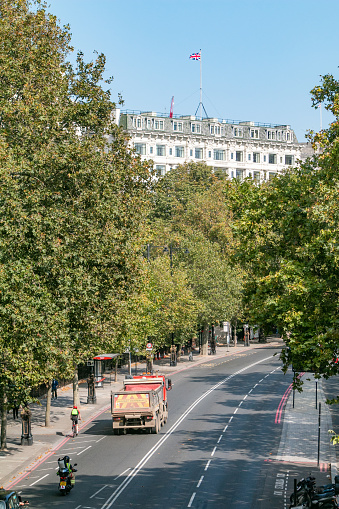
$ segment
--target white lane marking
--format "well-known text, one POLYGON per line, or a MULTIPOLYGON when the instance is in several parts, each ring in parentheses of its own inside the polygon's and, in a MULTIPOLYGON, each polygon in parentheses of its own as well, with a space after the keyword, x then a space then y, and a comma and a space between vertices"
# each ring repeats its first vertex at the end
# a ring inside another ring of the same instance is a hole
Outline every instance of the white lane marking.
POLYGON ((270 375, 268 373, 264 378, 266 378, 270 375))
POLYGON ((237 406, 240 407, 242 405, 243 401, 240 401, 239 405, 237 406))
POLYGON ((253 387, 248 393, 249 394, 253 391, 253 387))
POLYGON ((246 394, 243 399, 244 400, 246 400, 248 396, 248 394, 246 394))
POLYGON ((75 508, 76 509, 80 509, 81 507, 81 505, 80 505, 75 508))
POLYGON ((97 443, 104 439, 105 438, 106 438, 104 435, 103 437, 96 441, 96 443, 97 443))
POLYGON ((197 485, 197 488, 199 488, 204 478, 204 476, 202 475, 197 485))
POLYGON ((265 379, 262 379, 258 382, 260 383, 265 379))
POLYGON ((130 470, 131 470, 131 468, 127 468, 127 469, 115 478, 113 479, 116 480, 122 476, 127 472, 130 470))
POLYGON ((101 488, 95 493, 91 496, 90 495, 90 499, 93 498, 104 489, 108 486, 110 485, 105 485, 101 488))
POLYGON ((234 414, 236 414, 238 410, 238 409, 237 407, 234 411, 234 414))
POLYGON ((232 421, 233 417, 232 415, 229 420, 229 423, 232 421))
POLYGON ((224 429, 223 432, 227 432, 226 431, 228 427, 228 424, 227 424, 224 429))
POLYGON ((193 502, 196 495, 196 492, 194 492, 191 497, 191 498, 187 507, 191 507, 193 502))
POLYGON ((209 461, 207 463, 204 470, 207 471, 211 462, 211 460, 207 460, 209 461))
POLYGON ((216 451, 217 447, 215 446, 211 454, 211 456, 215 456, 214 455, 216 451))
POLYGON ((219 444, 223 436, 224 435, 220 435, 220 436, 217 442, 219 444))
POLYGON ((253 388, 253 389, 259 385, 257 384, 255 384, 253 388))
POLYGON ((78 453, 76 454, 78 455, 82 454, 84 452, 93 446, 88 446, 88 447, 84 449, 78 453))
POLYGON ((41 480, 50 475, 48 474, 46 474, 46 475, 38 479, 28 486, 32 486, 34 485, 41 480))
POLYGON ((193 402, 171 427, 145 455, 133 469, 130 473, 115 490, 109 497, 101 508, 102 509, 110 509, 114 503, 138 473, 155 453, 174 432, 184 420, 194 409, 200 402, 221 386, 231 379, 247 370, 272 358, 273 356, 271 355, 247 366, 230 375, 213 386, 193 402))

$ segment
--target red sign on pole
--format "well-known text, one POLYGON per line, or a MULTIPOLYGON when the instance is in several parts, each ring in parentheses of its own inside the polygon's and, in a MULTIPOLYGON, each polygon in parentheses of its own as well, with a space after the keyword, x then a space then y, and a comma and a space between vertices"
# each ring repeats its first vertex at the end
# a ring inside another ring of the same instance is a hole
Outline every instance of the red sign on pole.
POLYGON ((152 350, 152 343, 147 343, 146 348, 146 350, 152 350))

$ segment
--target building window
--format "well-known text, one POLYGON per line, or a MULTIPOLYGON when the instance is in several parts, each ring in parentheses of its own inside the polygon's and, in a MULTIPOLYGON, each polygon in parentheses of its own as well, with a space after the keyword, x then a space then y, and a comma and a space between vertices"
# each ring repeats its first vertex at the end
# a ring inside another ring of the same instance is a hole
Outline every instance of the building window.
POLYGON ((259 171, 255 171, 254 173, 253 171, 253 178, 256 182, 260 182, 260 173, 259 171))
POLYGON ((203 157, 203 149, 201 148, 196 148, 195 151, 195 158, 198 159, 202 159, 203 157))
POLYGON ((165 165, 156 165, 156 168, 155 166, 157 176, 159 176, 159 177, 164 175, 166 171, 166 169, 165 165))
POLYGON ((286 141, 291 141, 292 137, 291 139, 291 135, 289 131, 287 131, 286 134, 286 141))
POLYGON ((248 160, 251 161, 251 154, 248 154, 248 160))
POLYGON ((182 132, 183 130, 183 123, 181 122, 173 121, 173 131, 182 132))
POLYGON ((165 156, 166 152, 166 148, 165 145, 156 145, 156 155, 159 156, 165 156))
POLYGON ((154 120, 154 129, 157 130, 163 130, 164 128, 164 121, 162 120, 154 120))
POLYGON ((243 129, 238 127, 234 127, 233 130, 234 137, 242 137, 243 135, 243 129))
POLYGON ((191 126, 191 132, 194 133, 201 133, 201 125, 196 123, 192 123, 191 126))
POLYGON ((140 117, 133 117, 133 127, 135 128, 139 128, 139 130, 142 126, 142 122, 140 117))
POLYGON ((169 155, 172 155, 172 148, 169 148, 169 155))
POLYGON ((221 129, 220 125, 210 125, 210 134, 213 135, 220 135, 222 131, 221 130, 221 129))
POLYGON ((223 150, 214 150, 214 160, 225 160, 225 151, 223 150))
POLYGON ((134 146, 135 151, 140 155, 146 155, 146 144, 142 143, 135 143, 134 146))
POLYGON ((260 153, 253 153, 253 162, 256 163, 260 163, 260 153))
POLYGON ((280 163, 284 162, 283 161, 283 158, 281 156, 280 158, 280 163))
POLYGON ((250 138, 254 139, 258 139, 259 137, 259 130, 257 129, 250 129, 250 138))
POLYGON ((275 140, 276 138, 276 131, 272 131, 268 130, 267 133, 267 139, 271 140, 275 140))
POLYGON ((150 154, 153 154, 153 148, 151 145, 150 150, 150 154))
POLYGON ((277 164, 277 155, 275 154, 270 153, 269 156, 269 164, 277 164))
POLYGON ((193 151, 194 150, 190 149, 190 154, 191 158, 193 155, 193 151))
POLYGON ((285 155, 285 164, 288 165, 293 165, 294 163, 294 156, 292 155, 285 155))
POLYGON ((234 171, 231 171, 231 178, 234 178, 234 171))
POLYGON ((266 162, 266 155, 264 155, 264 162, 266 162))
POLYGON ((236 161, 238 162, 242 162, 243 160, 243 152, 241 151, 236 151, 236 161))
POLYGON ((210 150, 208 153, 208 157, 211 158, 212 157, 212 153, 210 150))
POLYGON ((237 170, 236 171, 236 178, 240 180, 243 180, 243 170, 239 170, 241 169, 237 170))
POLYGON ((269 180, 271 180, 275 177, 276 177, 277 174, 274 172, 269 172, 269 180))
POLYGON ((175 149, 175 157, 179 157, 183 158, 184 156, 184 147, 182 146, 176 146, 175 149))

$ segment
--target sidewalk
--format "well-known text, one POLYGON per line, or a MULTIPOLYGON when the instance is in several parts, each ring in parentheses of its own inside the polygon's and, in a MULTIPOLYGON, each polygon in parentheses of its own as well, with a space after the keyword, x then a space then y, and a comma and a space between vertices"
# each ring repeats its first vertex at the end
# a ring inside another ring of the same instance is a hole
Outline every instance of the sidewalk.
MULTIPOLYGON (((70 385, 58 390, 58 398, 53 400, 51 406, 51 425, 47 429, 44 425, 46 400, 41 399, 41 407, 35 404, 30 406, 32 413, 32 432, 34 441, 32 446, 21 446, 20 442, 21 434, 21 419, 13 421, 12 413, 8 414, 7 440, 8 450, 0 453, 0 486, 8 487, 15 482, 17 477, 32 469, 63 442, 71 432, 70 414, 73 401, 72 386, 70 385)), ((286 408, 280 412, 284 421, 281 442, 277 457, 278 461, 298 462, 312 464, 316 464, 317 460, 318 412, 315 408, 315 383, 305 381, 304 392, 295 394, 295 409, 292 408, 292 394, 285 400, 286 408)), ((121 388, 123 379, 127 373, 127 367, 118 370, 117 382, 114 382, 114 373, 106 378, 102 388, 96 388, 97 404, 87 404, 87 383, 80 384, 79 389, 82 420, 80 424, 80 429, 110 407, 110 392, 121 388)), ((154 372, 160 371, 167 375, 191 368, 205 362, 243 353, 251 349, 262 348, 268 344, 251 343, 249 347, 242 346, 230 347, 228 352, 225 346, 217 348, 217 354, 202 357, 195 355, 193 363, 189 361, 187 355, 181 357, 176 366, 169 366, 169 358, 154 361, 154 372)), ((328 429, 332 429, 330 412, 325 402, 323 391, 320 382, 318 382, 318 400, 321 404, 322 411, 321 462, 331 462, 335 465, 334 447, 330 445, 328 429)), ((142 373, 145 368, 145 363, 138 363, 138 373, 142 373)), ((269 345, 281 346, 281 341, 272 340, 269 345)), ((132 363, 132 375, 136 367, 132 363)), ((303 379, 310 377, 304 375, 303 379)))
POLYGON ((316 466, 319 458, 319 464, 325 470, 330 462, 335 468, 336 462, 335 447, 331 444, 330 437, 328 430, 333 429, 331 412, 325 398, 322 380, 318 380, 316 385, 316 381, 311 373, 307 373, 302 376, 303 386, 303 393, 295 392, 293 409, 293 390, 290 394, 287 400, 284 414, 282 435, 279 449, 276 460, 281 461, 309 465, 309 467, 316 466), (319 434, 319 409, 321 410, 320 417, 320 436, 319 434), (319 436, 321 441, 318 444, 319 436))

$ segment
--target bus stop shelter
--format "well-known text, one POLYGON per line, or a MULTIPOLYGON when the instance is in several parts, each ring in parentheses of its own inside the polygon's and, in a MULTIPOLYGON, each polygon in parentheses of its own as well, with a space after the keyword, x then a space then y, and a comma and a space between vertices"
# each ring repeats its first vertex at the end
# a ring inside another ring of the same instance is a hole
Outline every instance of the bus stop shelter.
POLYGON ((97 356, 93 357, 94 363, 94 375, 95 383, 96 387, 101 387, 103 386, 104 376, 103 369, 104 361, 111 360, 116 358, 120 356, 122 354, 113 353, 110 353, 106 354, 101 354, 97 356))

